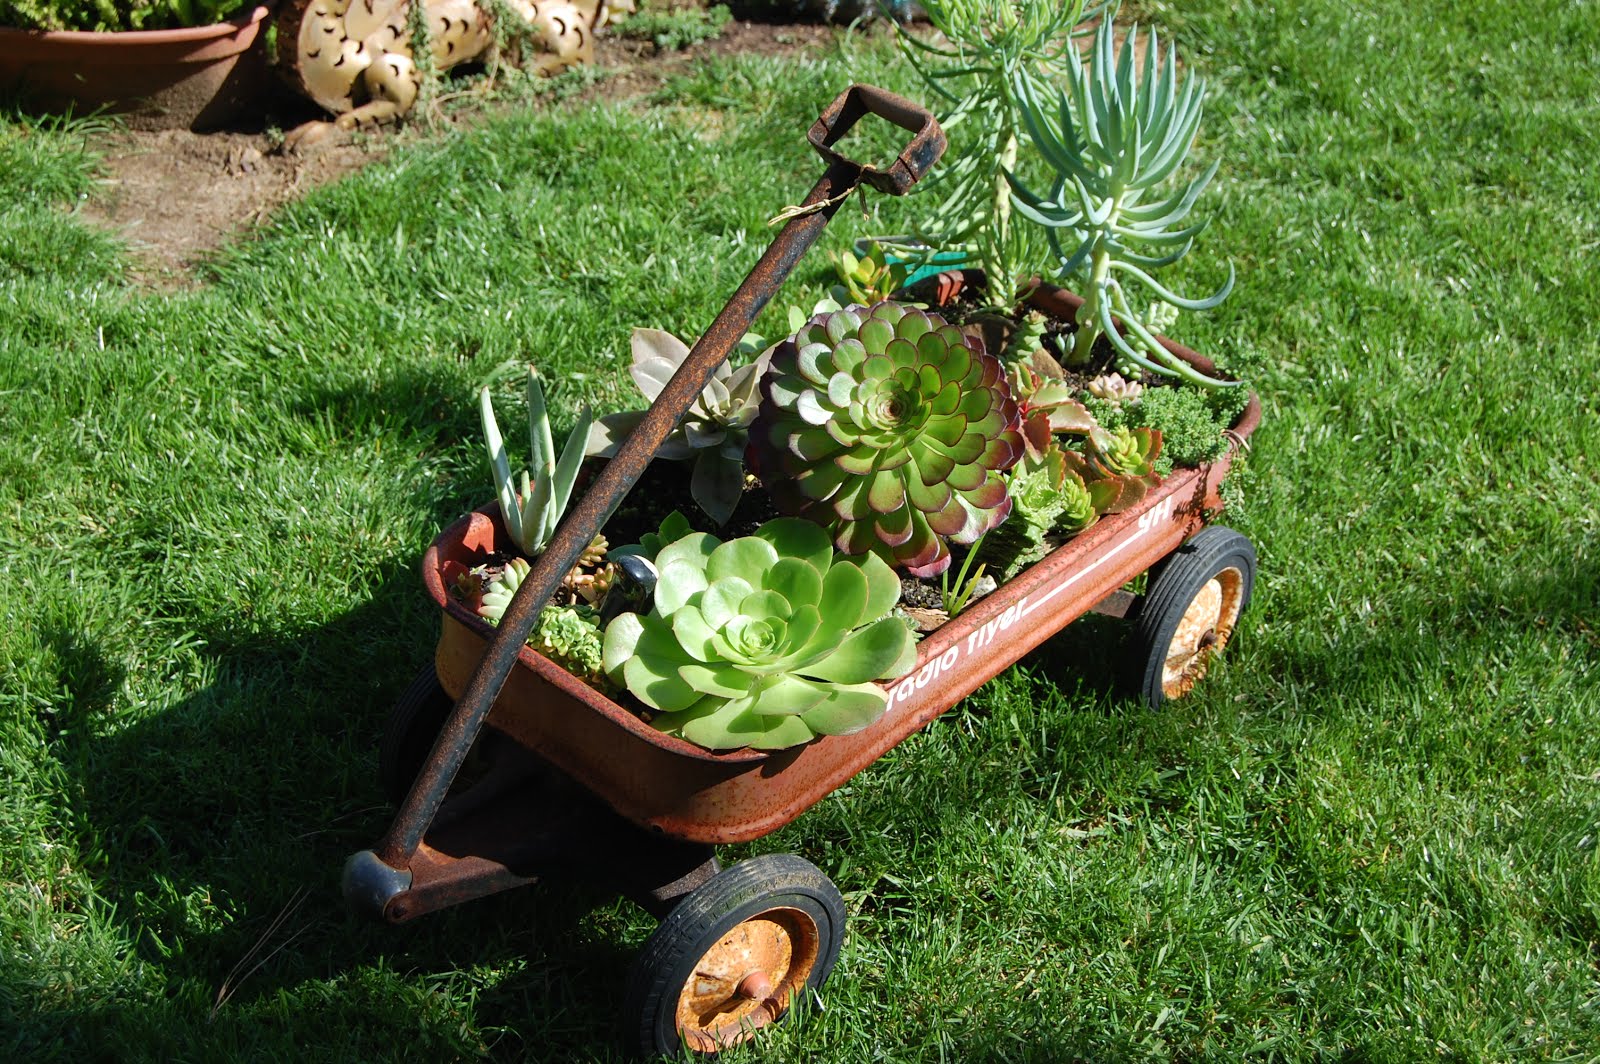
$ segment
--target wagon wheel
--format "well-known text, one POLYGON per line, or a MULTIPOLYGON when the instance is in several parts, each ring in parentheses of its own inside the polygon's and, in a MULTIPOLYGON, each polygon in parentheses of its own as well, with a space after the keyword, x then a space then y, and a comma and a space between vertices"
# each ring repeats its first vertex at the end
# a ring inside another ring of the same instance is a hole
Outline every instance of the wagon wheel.
POLYGON ((385 797, 395 806, 402 803, 429 754, 454 704, 440 683, 433 665, 428 665, 418 674, 390 711, 378 751, 378 771, 380 786, 385 797))
POLYGON ((846 921, 843 900, 830 880, 806 860, 787 853, 754 857, 721 872, 691 894, 661 922, 632 968, 622 1014, 635 1025, 634 1048, 651 1057, 674 1054, 684 1048, 708 1055, 752 1038, 761 1028, 782 1018, 809 988, 820 988, 837 959, 846 921))
POLYGON ((1134 630, 1130 663, 1131 678, 1145 703, 1155 709, 1165 700, 1186 696, 1204 675, 1210 663, 1225 647, 1251 594, 1257 566, 1255 550, 1247 537, 1223 526, 1207 526, 1170 555, 1151 578, 1151 584, 1134 630))

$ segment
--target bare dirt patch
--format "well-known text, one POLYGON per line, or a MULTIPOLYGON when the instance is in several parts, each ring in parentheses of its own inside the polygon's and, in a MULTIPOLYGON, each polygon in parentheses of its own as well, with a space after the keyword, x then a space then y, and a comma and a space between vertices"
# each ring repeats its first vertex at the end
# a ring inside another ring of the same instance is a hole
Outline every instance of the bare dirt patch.
MULTIPOLYGON (((100 144, 104 162, 103 192, 84 208, 84 217, 117 233, 131 245, 138 264, 137 281, 159 288, 180 288, 194 282, 194 268, 212 252, 283 205, 313 188, 382 159, 398 140, 428 134, 416 129, 383 132, 299 155, 281 153, 276 132, 322 115, 284 91, 250 127, 202 134, 179 130, 154 132, 122 131, 100 144)), ((746 53, 780 56, 816 54, 833 43, 840 30, 826 25, 733 21, 720 37, 683 52, 658 53, 650 43, 610 37, 599 41, 597 65, 606 74, 582 93, 553 106, 576 106, 589 99, 627 99, 651 92, 707 56, 746 53)), ((490 107, 457 109, 442 120, 452 125, 470 125, 495 111, 490 107)))

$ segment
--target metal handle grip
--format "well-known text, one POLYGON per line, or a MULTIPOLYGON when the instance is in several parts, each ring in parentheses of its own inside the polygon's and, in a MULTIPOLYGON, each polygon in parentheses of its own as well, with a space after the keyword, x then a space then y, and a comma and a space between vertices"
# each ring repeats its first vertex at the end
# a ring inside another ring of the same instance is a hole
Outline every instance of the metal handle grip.
POLYGON ((808 132, 808 140, 825 160, 859 169, 861 179, 878 191, 894 195, 904 195, 934 165, 946 149, 946 137, 931 112, 909 100, 874 86, 859 84, 850 87, 830 104, 808 132), (865 115, 871 113, 914 134, 913 138, 900 153, 895 163, 886 171, 851 160, 832 147, 865 115))

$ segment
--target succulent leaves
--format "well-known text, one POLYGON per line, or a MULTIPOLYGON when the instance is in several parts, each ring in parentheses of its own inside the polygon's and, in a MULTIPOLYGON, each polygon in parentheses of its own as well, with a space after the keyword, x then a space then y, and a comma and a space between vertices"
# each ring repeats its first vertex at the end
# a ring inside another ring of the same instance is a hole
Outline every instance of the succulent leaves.
POLYGON ((1066 55, 1068 90, 1060 90, 1053 110, 1040 101, 1034 79, 1018 77, 1014 86, 1025 129, 1056 177, 1047 196, 1036 193, 1014 174, 1008 174, 1018 214, 1045 227, 1063 275, 1079 278, 1084 299, 1073 363, 1086 362, 1093 339, 1103 331, 1121 356, 1153 372, 1209 387, 1236 384, 1207 377, 1167 351, 1132 307, 1123 286, 1124 279, 1143 286, 1162 302, 1186 309, 1207 311, 1220 303, 1233 289, 1233 267, 1219 290, 1202 299, 1185 298, 1164 285, 1149 272, 1173 264, 1186 255, 1207 223, 1185 223, 1193 206, 1217 169, 1216 163, 1164 199, 1146 203, 1141 200, 1173 174, 1189 155, 1203 111, 1205 84, 1195 77, 1180 84, 1171 50, 1163 64, 1156 34, 1151 30, 1142 70, 1134 70, 1138 28, 1130 29, 1118 54, 1114 47, 1112 20, 1104 19, 1096 35, 1092 65, 1086 67, 1074 53, 1066 55))
POLYGON ((1066 56, 1075 52, 1074 29, 1082 21, 1106 15, 1107 0, 1031 0, 928 0, 920 5, 938 35, 932 38, 902 32, 903 52, 942 106, 938 119, 958 149, 913 190, 919 201, 930 205, 915 230, 931 249, 968 251, 968 264, 984 269, 998 302, 1008 303, 1017 286, 1032 275, 1046 250, 1033 227, 1011 225, 1011 201, 1005 173, 1015 167, 1020 136, 1013 81, 1019 77, 1049 83, 1063 70, 1066 56))
MULTIPOLYGON (((529 646, 586 681, 598 685, 605 683, 602 665, 602 641, 594 610, 586 606, 571 607, 546 605, 526 639, 529 646)), ((483 587, 478 614, 491 625, 498 626, 515 593, 532 568, 524 558, 515 557, 483 587)))
POLYGON ((905 284, 910 271, 903 262, 889 262, 884 246, 873 241, 861 257, 848 250, 838 254, 829 254, 842 288, 842 301, 869 304, 886 299, 905 284))
POLYGON ((1107 429, 1097 426, 1089 434, 1084 452, 1065 451, 1067 469, 1079 478, 1090 493, 1096 512, 1102 514, 1120 512, 1135 505, 1162 481, 1154 465, 1161 452, 1162 440, 1160 431, 1148 427, 1107 429))
POLYGON ((530 365, 527 382, 527 396, 532 475, 525 469, 520 476, 520 491, 513 480, 505 444, 495 418, 490 390, 486 387, 480 391, 480 418, 501 510, 509 534, 522 552, 530 557, 541 553, 548 545, 567 506, 584 454, 583 444, 590 432, 592 417, 586 407, 557 459, 542 388, 530 365))
POLYGON ((821 734, 847 734, 868 726, 884 712, 887 693, 874 681, 902 676, 916 660, 911 629, 890 614, 899 596, 898 578, 878 556, 836 557, 826 532, 811 522, 784 517, 766 523, 752 536, 723 542, 707 533, 691 533, 662 548, 655 558, 659 576, 649 614, 624 613, 611 622, 605 631, 604 666, 608 675, 657 712, 655 727, 713 750, 740 748, 779 749, 803 743, 821 734))
POLYGON ((1011 508, 1003 475, 1023 454, 1019 412, 999 361, 983 352, 982 345, 936 315, 886 301, 868 308, 856 306, 817 316, 775 350, 762 387, 762 407, 750 435, 750 462, 782 512, 808 517, 831 530, 836 548, 847 554, 873 553, 919 577, 937 576, 951 564, 947 542, 970 543, 1005 519, 1011 508))
POLYGON ((1125 380, 1119 373, 1113 372, 1096 377, 1087 384, 1087 391, 1094 397, 1115 405, 1136 402, 1143 393, 1143 386, 1136 381, 1125 380))
POLYGON ((1043 453, 1036 457, 1031 454, 1010 473, 1010 491, 1015 502, 1013 512, 1007 522, 984 539, 981 549, 983 556, 1001 571, 1002 579, 1009 579, 1024 567, 1043 557, 1049 550, 1047 535, 1074 535, 1095 523, 1100 516, 1093 497, 1079 476, 1068 468, 1068 452, 1052 441, 1043 453))
POLYGON ((1050 447, 1055 433, 1087 434, 1098 426, 1085 406, 1076 397, 1077 393, 1064 380, 1042 378, 1022 366, 1013 372, 1028 374, 1031 379, 1021 409, 1023 435, 1028 456, 1035 460, 1041 459, 1050 447))
MULTIPOLYGON (((723 363, 657 453, 667 460, 694 460, 690 486, 692 498, 718 525, 725 524, 737 506, 745 485, 743 463, 748 431, 758 409, 758 383, 766 364, 764 357, 736 370, 723 363)), ((631 376, 647 400, 653 403, 689 353, 690 347, 669 333, 653 329, 633 330, 631 376)), ((602 416, 588 433, 587 454, 609 458, 645 416, 644 410, 602 416)))

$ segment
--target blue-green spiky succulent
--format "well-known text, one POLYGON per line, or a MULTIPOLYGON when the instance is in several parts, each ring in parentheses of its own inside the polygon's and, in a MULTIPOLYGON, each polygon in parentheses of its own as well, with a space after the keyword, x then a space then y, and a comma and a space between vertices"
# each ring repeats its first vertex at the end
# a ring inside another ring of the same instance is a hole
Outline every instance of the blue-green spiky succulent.
POLYGON ((1202 299, 1184 298, 1151 274, 1186 256, 1206 222, 1185 223, 1196 200, 1216 172, 1216 163, 1167 197, 1145 202, 1187 159, 1202 115, 1205 87, 1197 77, 1180 84, 1171 50, 1163 64, 1155 32, 1150 33, 1142 71, 1134 69, 1138 27, 1129 30, 1119 55, 1114 48, 1112 20, 1104 19, 1096 35, 1091 66, 1086 67, 1073 52, 1067 58, 1067 90, 1059 90, 1054 111, 1041 101, 1032 79, 1018 78, 1016 88, 1025 129, 1055 176, 1049 195, 1039 195, 1014 174, 1009 176, 1019 214, 1045 227, 1063 276, 1071 279, 1086 301, 1078 313, 1078 329, 1067 365, 1087 365, 1095 338, 1106 335, 1121 357, 1151 371, 1209 387, 1235 383, 1207 377, 1165 349, 1128 298, 1123 281, 1140 284, 1162 302, 1185 309, 1204 310, 1217 306, 1232 290, 1233 270, 1215 293, 1202 299))

